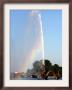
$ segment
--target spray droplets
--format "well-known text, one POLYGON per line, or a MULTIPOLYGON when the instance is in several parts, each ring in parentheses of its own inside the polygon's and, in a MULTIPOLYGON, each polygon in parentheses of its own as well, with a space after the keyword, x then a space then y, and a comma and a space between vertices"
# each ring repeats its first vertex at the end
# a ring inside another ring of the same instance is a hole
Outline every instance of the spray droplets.
MULTIPOLYGON (((43 32, 42 24, 41 13, 40 15, 39 11, 35 10, 32 10, 29 15, 30 19, 29 20, 30 24, 27 25, 30 25, 30 28, 28 28, 30 32, 28 33, 27 38, 31 39, 27 41, 29 41, 30 42, 26 44, 28 44, 27 48, 28 46, 28 52, 24 54, 26 54, 26 58, 24 58, 24 64, 23 64, 21 69, 24 69, 24 72, 28 71, 26 70, 30 68, 29 66, 33 66, 32 65, 35 60, 39 60, 43 59, 43 60, 44 61, 44 46, 43 32)), ((26 31, 25 29, 24 34, 26 31)), ((43 64, 45 63, 43 62, 43 64)))
POLYGON ((31 13, 32 16, 38 15, 39 11, 35 10, 32 10, 31 13))

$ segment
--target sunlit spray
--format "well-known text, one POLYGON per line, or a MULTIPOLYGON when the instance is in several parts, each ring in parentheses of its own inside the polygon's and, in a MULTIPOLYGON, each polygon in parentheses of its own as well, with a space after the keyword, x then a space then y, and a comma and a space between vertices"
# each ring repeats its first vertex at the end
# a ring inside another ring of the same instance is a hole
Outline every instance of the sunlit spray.
POLYGON ((42 64, 43 63, 44 65, 44 43, 43 32, 43 28, 41 14, 40 15, 39 11, 35 10, 31 10, 33 11, 30 11, 29 18, 30 18, 28 22, 29 23, 27 29, 28 33, 28 37, 31 38, 32 36, 32 41, 30 42, 30 40, 28 40, 29 42, 29 47, 30 45, 31 44, 32 46, 27 54, 26 58, 25 56, 24 58, 24 62, 23 63, 25 64, 22 64, 21 70, 24 70, 25 73, 29 68, 29 66, 33 64, 33 63, 37 58, 38 56, 38 60, 43 60, 42 64))

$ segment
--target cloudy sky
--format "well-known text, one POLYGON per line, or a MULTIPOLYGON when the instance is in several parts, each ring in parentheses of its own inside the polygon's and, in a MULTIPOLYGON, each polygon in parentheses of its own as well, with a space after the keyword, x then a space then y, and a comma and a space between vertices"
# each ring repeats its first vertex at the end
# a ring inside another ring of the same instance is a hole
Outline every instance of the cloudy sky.
POLYGON ((26 71, 27 69, 32 67, 32 63, 36 60, 44 59, 43 58, 43 47, 44 49, 44 58, 49 60, 53 63, 52 64, 58 63, 56 64, 62 65, 61 56, 62 53, 61 52, 62 47, 61 49, 62 40, 61 42, 62 36, 62 11, 60 10, 35 10, 37 11, 29 10, 11 10, 10 13, 10 48, 11 46, 10 50, 11 54, 10 53, 11 60, 10 58, 11 68, 11 72, 22 71, 26 71), (43 41, 43 43, 42 43, 42 39, 43 41), (41 45, 43 44, 44 44, 45 45, 41 45), (42 28, 41 26, 42 24, 42 28), (43 32, 43 36, 42 34, 43 32))

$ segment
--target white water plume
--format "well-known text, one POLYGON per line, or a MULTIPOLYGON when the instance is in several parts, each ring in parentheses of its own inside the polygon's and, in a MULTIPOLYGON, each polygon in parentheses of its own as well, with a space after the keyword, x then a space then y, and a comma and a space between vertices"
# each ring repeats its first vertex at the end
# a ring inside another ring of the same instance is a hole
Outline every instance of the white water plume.
POLYGON ((40 29, 38 29, 40 33, 40 36, 41 40, 40 38, 41 41, 42 53, 43 65, 44 63, 44 42, 43 29, 42 21, 41 14, 38 12, 40 11, 34 10, 31 12, 31 14, 34 18, 35 15, 35 21, 37 18, 37 23, 35 24, 39 24, 40 29))
POLYGON ((40 27, 41 27, 40 31, 41 33, 41 37, 42 47, 43 59, 43 65, 44 63, 44 42, 43 33, 42 22, 41 16, 42 15, 38 14, 40 22, 40 27))
MULTIPOLYGON (((38 12, 40 11, 34 10, 30 11, 28 11, 30 12, 26 14, 27 16, 26 21, 24 22, 28 22, 24 24, 24 28, 25 29, 21 30, 20 34, 21 32, 21 36, 19 37, 17 37, 17 39, 12 47, 13 47, 12 50, 13 54, 12 52, 11 55, 12 57, 14 53, 14 56, 11 62, 14 63, 12 62, 16 62, 16 66, 15 67, 14 72, 27 72, 28 69, 32 68, 33 64, 36 60, 43 60, 42 64, 43 63, 44 65, 44 44, 43 31, 42 18, 40 13, 38 12)), ((17 30, 16 29, 15 34, 19 34, 19 31, 17 30)), ((13 68, 11 64, 11 69, 13 68)), ((15 40, 14 37, 13 40, 15 40)))
POLYGON ((28 36, 25 37, 27 37, 29 42, 28 41, 29 46, 27 47, 31 49, 29 50, 28 51, 28 52, 25 59, 25 56, 24 58, 24 64, 22 68, 24 67, 24 72, 25 72, 31 67, 32 67, 34 61, 37 60, 42 60, 42 64, 44 64, 44 43, 43 32, 43 28, 41 14, 40 15, 39 11, 33 10, 30 12, 30 14, 28 22, 29 23, 27 28, 29 29, 26 29, 27 31, 28 36), (31 39, 33 40, 30 40, 31 39))

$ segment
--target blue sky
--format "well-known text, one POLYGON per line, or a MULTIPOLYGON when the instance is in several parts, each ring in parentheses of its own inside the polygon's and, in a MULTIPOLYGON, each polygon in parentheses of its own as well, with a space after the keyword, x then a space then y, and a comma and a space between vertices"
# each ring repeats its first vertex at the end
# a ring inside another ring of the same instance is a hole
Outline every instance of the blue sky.
MULTIPOLYGON (((30 17, 31 10, 11 10, 10 13, 10 38, 11 44, 10 42, 11 48, 11 71, 21 71, 19 70, 23 71, 24 70, 19 68, 21 68, 22 63, 26 63, 24 61, 26 57, 29 57, 27 56, 26 56, 29 51, 30 53, 30 51, 33 46, 33 41, 37 40, 33 37, 36 37, 34 31, 28 29, 32 29, 35 28, 34 25, 34 20, 33 23, 30 17)), ((62 42, 62 11, 60 10, 39 10, 39 11, 37 10, 40 15, 41 15, 42 25, 43 34, 44 42, 44 54, 45 52, 44 58, 50 60, 52 63, 53 64, 57 63, 58 64, 61 66, 62 65, 61 54, 62 54, 61 52, 62 46, 61 48, 62 42)), ((39 53, 38 57, 34 58, 34 60, 36 60, 40 59, 39 56, 40 55, 39 53)), ((37 22, 36 24, 38 25, 37 22)), ((37 29, 37 26, 36 27, 37 29)), ((37 32, 38 34, 38 31, 37 32)), ((37 50, 37 47, 36 48, 37 50)), ((22 67, 23 69, 23 66, 22 67)))

